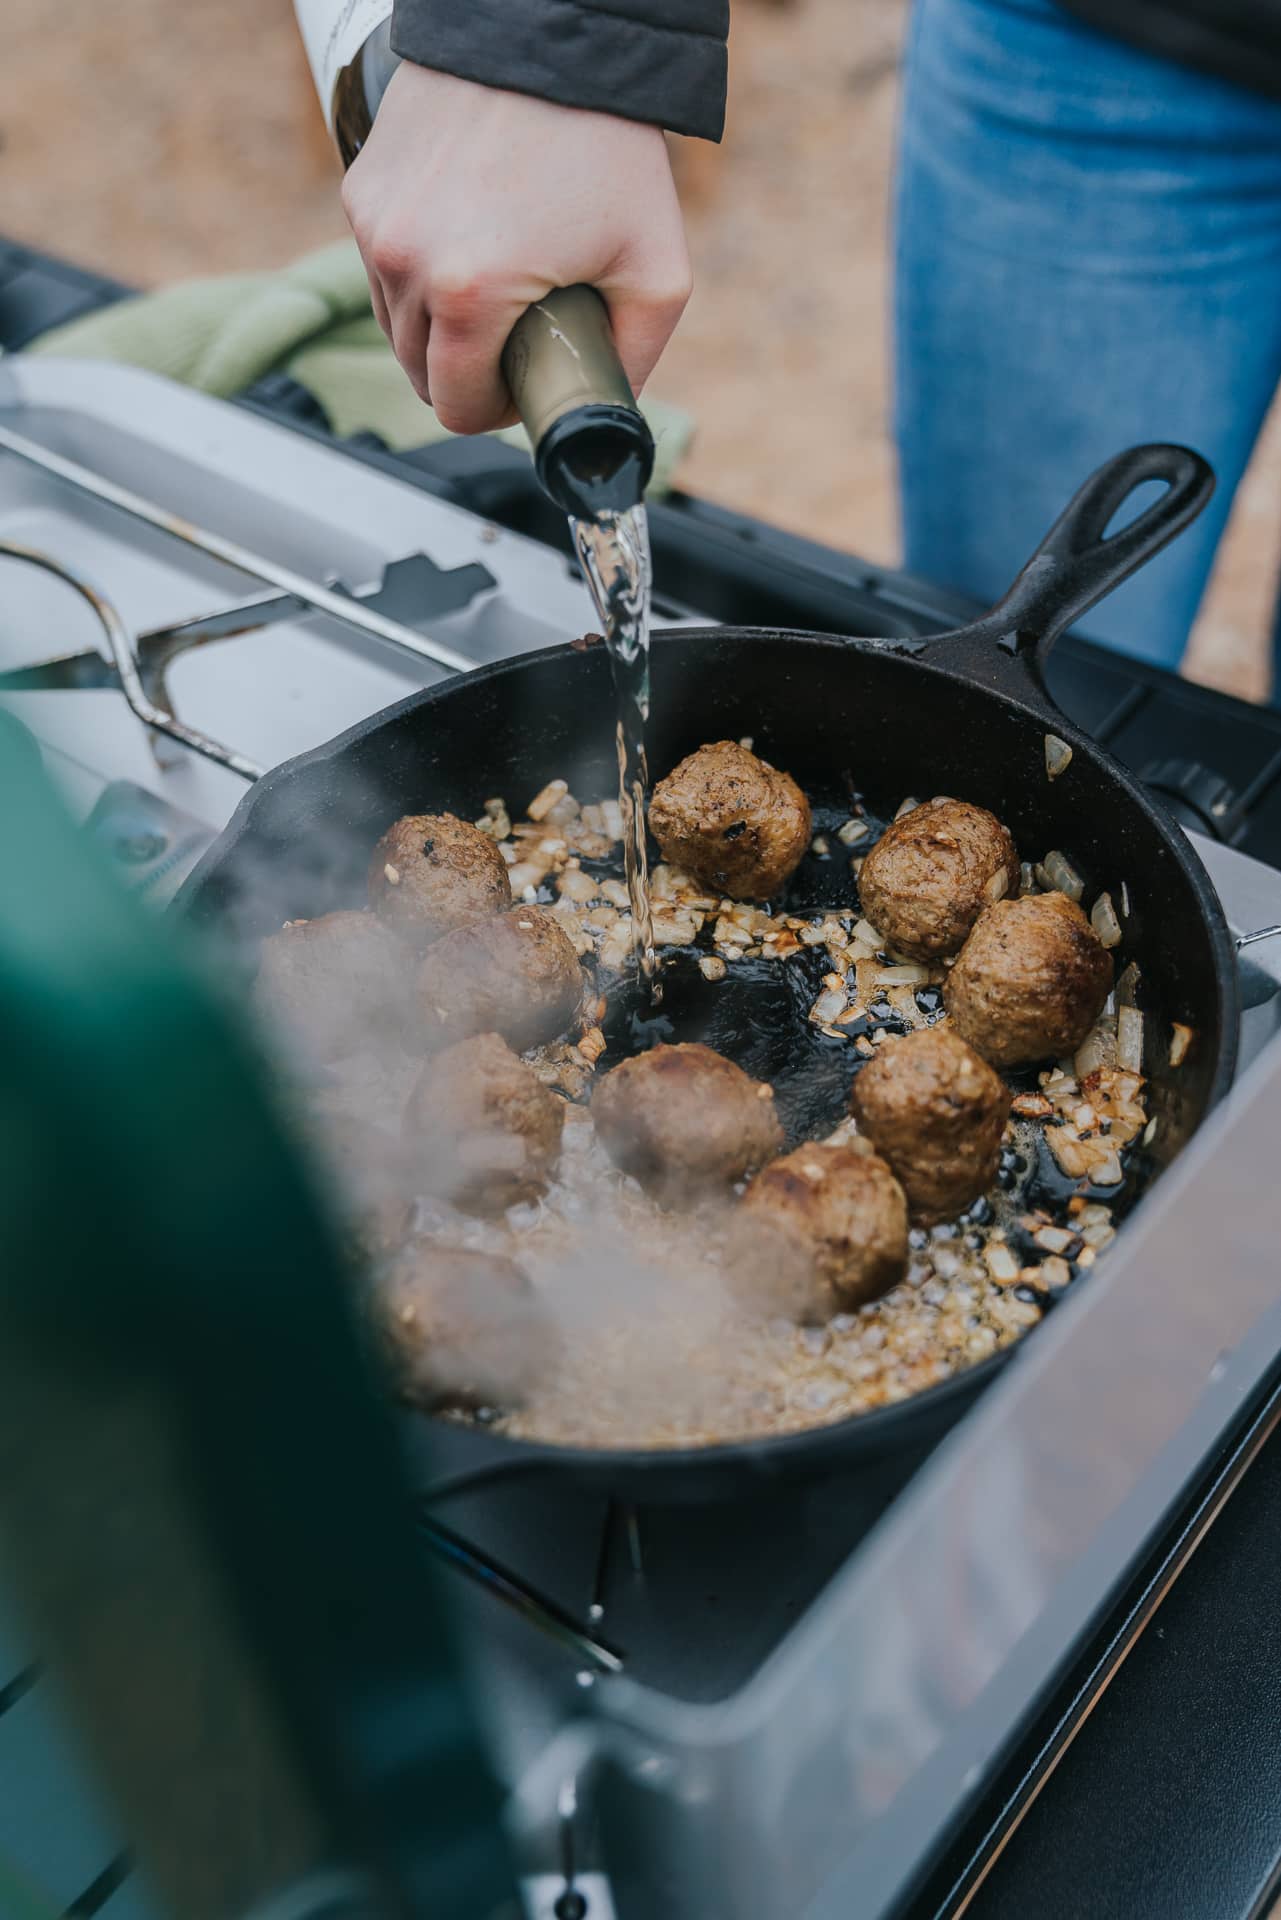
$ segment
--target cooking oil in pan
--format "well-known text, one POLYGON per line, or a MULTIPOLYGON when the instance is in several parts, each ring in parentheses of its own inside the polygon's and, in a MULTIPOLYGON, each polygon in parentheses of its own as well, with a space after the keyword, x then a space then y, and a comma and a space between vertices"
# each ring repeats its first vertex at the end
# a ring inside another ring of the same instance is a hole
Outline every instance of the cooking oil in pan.
POLYGON ((591 518, 569 520, 583 573, 595 605, 610 658, 616 705, 615 720, 626 883, 630 902, 634 949, 642 980, 648 985, 651 1001, 658 1002, 661 993, 650 896, 646 836, 647 767, 645 733, 649 710, 649 665, 651 566, 647 517, 643 504, 622 512, 604 511, 591 518))

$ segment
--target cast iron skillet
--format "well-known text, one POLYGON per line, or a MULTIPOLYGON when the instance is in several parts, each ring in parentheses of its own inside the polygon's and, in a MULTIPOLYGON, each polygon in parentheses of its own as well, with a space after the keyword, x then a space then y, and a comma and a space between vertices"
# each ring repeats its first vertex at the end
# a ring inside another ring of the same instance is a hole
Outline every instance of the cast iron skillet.
MULTIPOLYGON (((994 612, 966 627, 928 640, 888 642, 729 628, 664 633, 654 639, 651 765, 658 776, 702 742, 751 734, 763 756, 794 773, 817 803, 846 810, 851 785, 888 812, 905 796, 947 793, 986 805, 1010 826, 1025 858, 1061 847, 1084 872, 1088 901, 1101 886, 1130 901, 1119 958, 1141 966, 1152 1098, 1161 1121, 1146 1177, 1168 1163, 1231 1081, 1239 1019, 1234 951, 1216 894, 1182 831, 1125 770, 1066 719, 1047 694, 1040 669, 1056 637, 1191 521, 1212 494, 1213 472, 1197 454, 1177 446, 1151 445, 1120 454, 1085 483, 994 612), (1152 479, 1168 483, 1159 498, 1119 532, 1105 531, 1134 488, 1152 479), (1195 1028, 1195 1045, 1179 1070, 1167 1061, 1172 1020, 1195 1028), (1051 784, 1045 766, 1047 731, 1073 748, 1069 769, 1051 784)), ((558 775, 582 798, 609 796, 616 782, 609 666, 603 650, 564 646, 488 667, 417 694, 265 776, 253 789, 179 895, 178 909, 193 923, 253 948, 283 921, 361 902, 369 849, 397 815, 449 808, 473 815, 487 796, 505 794, 516 808, 558 775)), ((453 1467, 480 1472, 545 1464, 639 1503, 718 1499, 750 1492, 762 1477, 818 1477, 901 1448, 920 1448, 955 1420, 1008 1356, 1003 1352, 911 1400, 803 1433, 682 1451, 632 1452, 541 1447, 477 1429, 408 1415, 411 1441, 439 1471, 438 1437, 453 1467)), ((759 1070, 760 1010, 732 972, 717 992, 716 1044, 741 1036, 740 1057, 759 1070)), ((848 881, 832 866, 822 884, 848 900, 848 881)))

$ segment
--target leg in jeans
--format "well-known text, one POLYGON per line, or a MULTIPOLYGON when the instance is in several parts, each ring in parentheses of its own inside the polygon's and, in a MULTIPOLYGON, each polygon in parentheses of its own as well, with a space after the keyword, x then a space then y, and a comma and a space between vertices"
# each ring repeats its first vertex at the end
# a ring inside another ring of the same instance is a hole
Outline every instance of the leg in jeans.
POLYGON ((1180 440, 1207 454, 1220 476, 1215 501, 1191 531, 1085 619, 1085 632, 1121 650, 1173 668, 1180 661, 1234 492, 1281 374, 1281 105, 1147 55, 1084 26, 1049 0, 916 0, 906 68, 896 205, 896 409, 906 566, 989 601, 999 594, 1077 485, 1108 455, 1139 440, 1180 440))

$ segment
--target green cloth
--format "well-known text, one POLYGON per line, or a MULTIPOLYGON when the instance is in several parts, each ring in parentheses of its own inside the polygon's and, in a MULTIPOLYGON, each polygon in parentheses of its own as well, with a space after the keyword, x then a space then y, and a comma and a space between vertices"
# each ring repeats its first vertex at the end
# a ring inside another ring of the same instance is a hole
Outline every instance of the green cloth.
MULTIPOLYGON (((451 438, 409 386, 373 316, 364 269, 353 241, 343 241, 308 255, 279 271, 238 273, 190 280, 116 303, 44 335, 26 350, 33 353, 124 361, 218 396, 233 396, 274 370, 286 373, 314 395, 338 436, 370 430, 398 451, 451 438)), ((655 437, 657 456, 650 497, 659 497, 670 488, 673 470, 689 444, 694 423, 678 409, 647 401, 643 407, 655 437)), ((495 436, 527 450, 523 429, 516 427, 495 436)))

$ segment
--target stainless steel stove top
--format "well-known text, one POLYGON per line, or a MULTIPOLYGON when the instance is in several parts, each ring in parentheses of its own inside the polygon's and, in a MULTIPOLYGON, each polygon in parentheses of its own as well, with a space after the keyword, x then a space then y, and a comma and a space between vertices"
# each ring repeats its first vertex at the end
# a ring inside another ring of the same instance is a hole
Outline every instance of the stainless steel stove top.
MULTIPOLYGON (((1245 970, 1244 1083, 1132 1225, 1108 1267, 1042 1329, 1026 1354, 931 1460, 803 1494, 764 1492, 748 1514, 630 1514, 590 1496, 524 1481, 440 1493, 425 1518, 455 1567, 531 1869, 531 1907, 549 1912, 597 1831, 626 1915, 715 1913, 764 1920, 811 1911, 880 1916, 1177 1487, 1281 1347, 1265 1243, 1277 1210, 1259 1143, 1281 1115, 1281 942, 1252 949, 1245 970), (1248 1176, 1259 1182, 1233 1242, 1206 1249, 1204 1216, 1248 1176), (1198 1311, 1207 1267, 1219 1286, 1212 1329, 1198 1311), (1162 1296, 1159 1358, 1144 1313, 1162 1296), (621 1674, 593 1643, 622 1649, 621 1674)), ((137 886, 163 904, 234 808, 248 777, 227 760, 272 766, 439 675, 420 645, 478 664, 563 640, 587 624, 587 599, 563 558, 262 419, 133 371, 71 362, 0 362, 0 662, 5 704, 33 730, 70 802, 137 886), (67 462, 210 532, 221 557, 75 486, 67 462), (142 723, 120 687, 136 660, 139 698, 201 736, 202 752, 142 723), (297 575, 320 588, 327 611, 279 598, 297 575), (120 616, 114 643, 82 589, 107 597, 120 616), (4 545, 43 554, 82 583, 73 587, 4 545), (359 596, 358 626, 342 619, 333 594, 359 596), (54 460, 17 456, 24 441, 54 460)), ((1228 849, 1197 842, 1238 932, 1281 921, 1281 875, 1228 849)), ((590 1890, 594 1920, 608 1911, 600 1884, 590 1890)))

